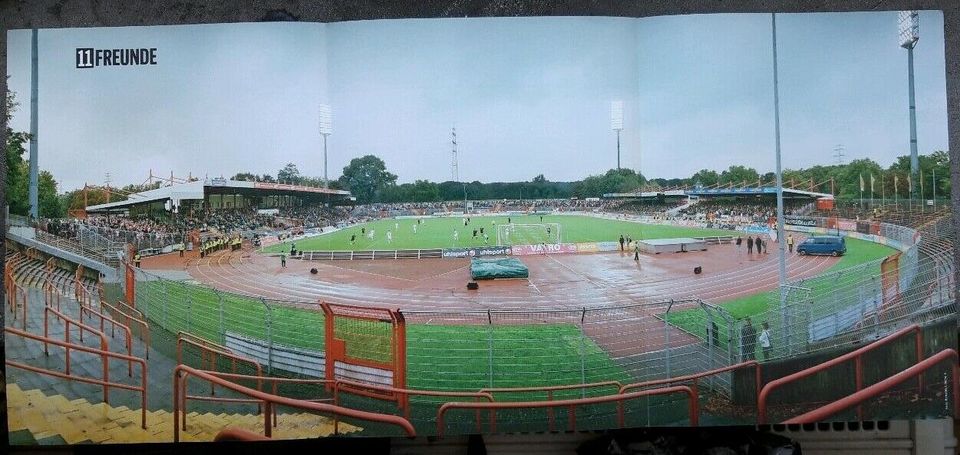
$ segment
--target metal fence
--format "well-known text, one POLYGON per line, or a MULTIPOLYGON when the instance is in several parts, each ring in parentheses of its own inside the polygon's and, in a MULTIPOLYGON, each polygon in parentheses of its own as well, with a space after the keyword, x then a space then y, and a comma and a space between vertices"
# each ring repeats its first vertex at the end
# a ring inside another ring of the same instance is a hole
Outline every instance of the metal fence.
MULTIPOLYGON (((407 386, 414 389, 475 391, 486 388, 523 387, 617 381, 624 383, 675 377, 732 365, 751 353, 759 360, 797 355, 849 344, 853 340, 873 339, 909 322, 928 322, 956 314, 952 259, 953 229, 949 217, 942 217, 915 228, 881 223, 877 240, 901 247, 898 267, 881 273, 881 260, 788 283, 781 294, 775 290, 766 295, 768 310, 753 317, 754 341, 750 342, 746 322, 733 317, 724 307, 697 300, 674 300, 628 304, 606 308, 451 311, 402 311, 407 327, 407 386), (758 341, 762 322, 768 322, 772 349, 764 353, 758 341)), ((228 347, 258 361, 272 374, 311 377, 323 376, 325 318, 317 302, 268 299, 222 292, 191 282, 178 281, 140 270, 136 271, 136 304, 155 327, 174 335, 182 330, 228 347)), ((731 393, 730 373, 708 377, 702 386, 724 396, 731 393)), ((587 389, 574 389, 570 399, 591 394, 587 389)))
POLYGON ((879 223, 879 234, 884 242, 901 247, 897 266, 891 270, 882 270, 882 259, 788 283, 780 290, 767 293, 767 311, 756 315, 750 322, 754 329, 752 335, 745 320, 736 320, 733 341, 741 359, 753 355, 760 359, 785 357, 843 345, 853 340, 879 337, 906 321, 925 322, 955 314, 952 259, 953 231, 950 217, 942 217, 914 229, 887 223, 879 223), (768 323, 771 346, 767 352, 761 348, 759 338, 763 323, 768 323))
POLYGON ((128 243, 133 245, 137 251, 149 249, 160 249, 181 243, 183 238, 180 234, 172 233, 145 232, 129 231, 103 227, 78 224, 78 235, 82 244, 107 249, 117 249, 128 243))

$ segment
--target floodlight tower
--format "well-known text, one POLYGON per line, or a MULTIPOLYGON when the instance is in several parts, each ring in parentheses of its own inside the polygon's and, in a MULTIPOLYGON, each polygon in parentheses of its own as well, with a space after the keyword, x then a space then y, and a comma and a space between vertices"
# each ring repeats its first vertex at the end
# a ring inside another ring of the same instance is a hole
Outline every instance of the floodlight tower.
POLYGON ((459 182, 458 167, 458 153, 457 148, 456 131, 454 126, 451 133, 452 153, 452 161, 451 165, 452 179, 455 182, 459 182))
POLYGON ((778 69, 776 15, 771 14, 772 26, 773 70, 775 137, 776 167, 777 213, 778 274, 778 279, 780 295, 781 327, 781 333, 784 337, 784 345, 789 347, 790 335, 788 329, 790 323, 787 307, 787 282, 785 261, 786 249, 786 240, 784 236, 784 221, 782 175, 779 104, 778 69))
POLYGON ((32 32, 31 83, 31 100, 30 135, 29 145, 30 149, 28 198, 29 206, 29 216, 35 220, 39 220, 38 177, 38 146, 37 142, 38 132, 38 30, 33 28, 32 32))
POLYGON ((327 152, 327 137, 332 134, 332 114, 331 107, 326 104, 321 104, 319 107, 319 133, 323 136, 324 148, 324 188, 329 188, 327 152))
MULTIPOLYGON (((915 10, 899 12, 899 42, 900 46, 907 49, 908 53, 908 71, 910 127, 911 169, 912 182, 918 182, 919 163, 918 158, 916 124, 916 114, 914 80, 914 63, 913 50, 919 38, 919 13, 915 10)), ((917 195, 918 184, 914 184, 911 198, 917 195)))
POLYGON ((619 171, 621 167, 620 160, 620 133, 623 129, 623 101, 613 101, 611 104, 611 124, 612 128, 617 134, 617 170, 619 171))

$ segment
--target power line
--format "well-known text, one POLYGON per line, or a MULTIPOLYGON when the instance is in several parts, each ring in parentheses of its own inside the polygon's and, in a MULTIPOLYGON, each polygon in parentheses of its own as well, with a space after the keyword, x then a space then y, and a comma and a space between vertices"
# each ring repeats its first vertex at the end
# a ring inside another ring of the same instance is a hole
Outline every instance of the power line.
POLYGON ((835 154, 833 156, 837 159, 837 163, 838 165, 842 165, 843 163, 843 159, 845 155, 843 152, 845 150, 843 145, 839 143, 834 149, 835 154))

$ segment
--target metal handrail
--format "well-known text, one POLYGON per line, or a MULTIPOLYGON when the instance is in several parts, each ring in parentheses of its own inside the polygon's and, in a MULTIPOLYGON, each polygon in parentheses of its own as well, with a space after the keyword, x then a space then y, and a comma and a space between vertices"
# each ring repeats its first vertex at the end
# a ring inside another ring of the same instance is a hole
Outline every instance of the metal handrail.
POLYGON ((858 406, 868 399, 873 398, 914 377, 922 374, 936 365, 947 360, 951 360, 952 374, 952 391, 954 406, 953 411, 955 416, 960 406, 960 366, 958 366, 958 352, 952 349, 945 349, 886 379, 834 402, 785 421, 786 424, 800 424, 820 422, 853 406, 858 406))
MULTIPOLYGON (((767 383, 761 390, 758 399, 757 415, 759 424, 766 424, 766 405, 768 397, 772 391, 784 385, 813 375, 850 360, 855 360, 855 375, 856 391, 860 391, 862 387, 862 355, 896 340, 909 333, 915 333, 917 359, 918 363, 923 360, 923 347, 922 328, 916 324, 912 324, 870 344, 836 358, 767 383)), ((862 409, 858 407, 858 417, 862 418, 862 409)), ((919 376, 921 390, 923 378, 919 376)))
POLYGON ((127 314, 118 308, 104 301, 101 302, 101 306, 118 314, 126 318, 126 323, 121 323, 129 329, 131 322, 138 324, 141 328, 141 339, 145 344, 145 358, 149 360, 149 355, 151 340, 149 325, 145 320, 131 316, 132 315, 127 314))
MULTIPOLYGON (((624 401, 655 395, 664 395, 676 393, 686 393, 689 399, 689 411, 690 426, 698 426, 699 407, 697 394, 688 386, 674 386, 629 393, 598 397, 551 401, 521 402, 481 402, 477 403, 461 402, 448 402, 441 406, 437 415, 437 438, 443 438, 444 416, 450 409, 461 409, 490 410, 565 407, 569 408, 569 431, 576 431, 576 406, 617 402, 618 412, 618 426, 623 429, 625 423, 623 407, 624 401)), ((495 414, 491 413, 490 429, 492 434, 496 432, 496 423, 495 414)), ((548 431, 555 431, 552 425, 548 431)))
POLYGON ((139 387, 114 382, 110 382, 106 374, 102 380, 75 376, 70 374, 69 369, 64 373, 32 366, 9 360, 5 361, 6 365, 38 373, 75 381, 99 385, 104 388, 104 402, 109 404, 107 391, 110 387, 127 390, 137 391, 141 393, 141 415, 142 423, 141 428, 146 429, 147 389, 147 365, 144 359, 111 352, 106 350, 102 350, 36 335, 10 327, 4 327, 5 334, 11 334, 38 341, 63 347, 68 350, 67 361, 69 366, 69 350, 76 350, 101 356, 104 360, 104 364, 107 364, 109 358, 131 361, 139 364, 141 368, 141 386, 139 387))
POLYGON ((270 419, 274 405, 279 405, 312 411, 332 413, 336 415, 368 421, 385 423, 397 426, 404 430, 409 437, 416 437, 416 432, 413 426, 408 420, 398 416, 382 414, 346 408, 328 404, 293 399, 270 394, 248 388, 223 379, 209 373, 183 365, 178 365, 174 371, 173 385, 174 399, 173 407, 174 429, 174 443, 179 442, 180 436, 181 391, 182 383, 187 377, 191 376, 208 381, 214 384, 256 399, 262 401, 265 408, 264 417, 264 433, 267 438, 273 434, 270 419))
POLYGON ((755 367, 755 383, 756 391, 755 396, 759 397, 761 378, 761 363, 752 360, 728 366, 690 375, 647 381, 625 385, 621 387, 618 393, 626 393, 628 390, 675 383, 680 382, 692 381, 692 389, 698 391, 697 381, 702 378, 743 368, 755 367))

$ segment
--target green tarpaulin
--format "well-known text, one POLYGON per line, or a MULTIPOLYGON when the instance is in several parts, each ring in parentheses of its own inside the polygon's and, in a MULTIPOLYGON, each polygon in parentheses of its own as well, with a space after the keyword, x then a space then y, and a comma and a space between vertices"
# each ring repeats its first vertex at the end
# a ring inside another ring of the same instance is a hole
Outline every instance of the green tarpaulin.
POLYGON ((528 269, 519 259, 513 258, 479 259, 474 257, 471 262, 471 275, 474 280, 492 279, 501 278, 528 278, 528 269))

